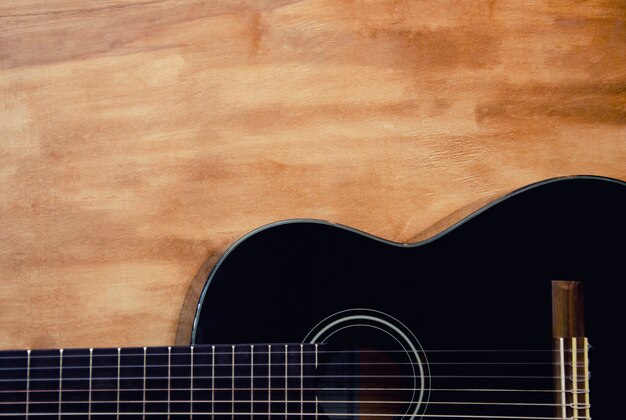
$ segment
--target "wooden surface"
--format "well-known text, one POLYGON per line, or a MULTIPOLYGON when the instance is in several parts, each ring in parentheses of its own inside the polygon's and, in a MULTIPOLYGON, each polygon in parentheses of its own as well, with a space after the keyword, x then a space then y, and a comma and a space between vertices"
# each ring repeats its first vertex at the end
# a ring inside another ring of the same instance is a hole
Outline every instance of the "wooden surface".
POLYGON ((332 220, 399 242, 427 237, 494 198, 531 182, 560 175, 593 174, 626 179, 626 4, 623 0, 589 1, 223 1, 80 1, 6 0, 0 3, 0 332, 1 348, 142 345, 162 345, 186 339, 176 325, 186 323, 198 285, 217 257, 235 238, 260 225, 284 218, 308 217, 332 220))
POLYGON ((557 339, 560 338, 580 338, 585 337, 584 306, 584 294, 583 283, 578 281, 552 281, 552 313, 553 337, 557 339))

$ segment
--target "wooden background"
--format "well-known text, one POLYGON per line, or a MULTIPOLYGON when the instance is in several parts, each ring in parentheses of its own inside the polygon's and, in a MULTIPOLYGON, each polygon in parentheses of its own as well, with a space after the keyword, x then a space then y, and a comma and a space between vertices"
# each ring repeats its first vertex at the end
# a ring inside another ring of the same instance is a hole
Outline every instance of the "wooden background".
POLYGON ((489 200, 531 182, 560 175, 593 174, 626 179, 626 4, 623 0, 563 1, 537 0, 313 1, 41 0, 5 0, 0 3, 0 342, 1 348, 156 345, 185 342, 190 308, 205 272, 230 242, 257 226, 284 218, 307 217, 337 221, 395 241, 411 241, 431 235, 489 200))

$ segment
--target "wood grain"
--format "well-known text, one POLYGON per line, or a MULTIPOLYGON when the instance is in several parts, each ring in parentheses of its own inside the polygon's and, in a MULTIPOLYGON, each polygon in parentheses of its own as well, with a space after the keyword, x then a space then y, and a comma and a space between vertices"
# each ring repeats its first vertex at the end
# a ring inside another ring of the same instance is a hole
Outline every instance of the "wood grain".
POLYGON ((555 395, 555 413, 557 417, 565 415, 572 418, 589 417, 588 356, 588 343, 585 337, 584 300, 583 283, 578 281, 566 281, 561 280, 552 282, 552 317, 554 344, 554 389, 558 391, 555 395))
POLYGON ((552 298, 553 336, 555 339, 566 338, 585 338, 584 305, 583 283, 578 281, 552 281, 552 298))
POLYGON ((398 242, 425 238, 493 198, 532 182, 561 175, 592 174, 626 179, 626 4, 622 0, 564 1, 332 1, 151 1, 5 0, 0 5, 0 343, 1 348, 142 345, 162 345, 174 342, 183 304, 191 283, 233 240, 259 225, 286 218, 311 217, 342 223, 398 242))

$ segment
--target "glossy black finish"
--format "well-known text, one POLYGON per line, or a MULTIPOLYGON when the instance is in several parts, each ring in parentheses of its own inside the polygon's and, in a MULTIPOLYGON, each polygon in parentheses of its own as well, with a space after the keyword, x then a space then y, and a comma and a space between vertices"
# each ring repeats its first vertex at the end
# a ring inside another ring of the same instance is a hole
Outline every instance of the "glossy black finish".
POLYGON ((287 221, 259 229, 235 244, 212 271, 198 308, 193 346, 144 348, 0 351, 0 418, 191 418, 241 419, 248 418, 312 418, 349 419, 383 412, 383 418, 518 418, 555 419, 550 279, 583 280, 585 289, 587 335, 593 344, 591 394, 593 418, 608 418, 619 409, 620 388, 614 385, 626 372, 621 360, 622 282, 626 277, 623 257, 626 207, 626 185, 621 182, 589 177, 548 181, 519 191, 481 211, 433 239, 414 245, 393 244, 350 229, 315 221, 287 221))
MULTIPOLYGON (((197 315, 193 335, 193 343, 277 343, 302 341, 310 330, 325 317, 346 309, 368 308, 384 312, 400 320, 413 332, 427 353, 434 349, 551 349, 551 279, 584 281, 587 336, 594 347, 591 353, 593 414, 595 418, 607 418, 616 412, 622 390, 612 385, 626 376, 626 366, 621 360, 620 331, 626 317, 623 312, 624 298, 621 292, 626 275, 624 248, 626 233, 626 184, 620 181, 589 177, 577 177, 544 182, 517 192, 475 214, 432 240, 408 246, 386 242, 348 228, 317 221, 287 221, 262 228, 238 242, 221 260, 209 277, 197 315)), ((456 379, 443 385, 470 387, 486 384, 456 379)), ((445 360, 433 353, 429 358, 431 363, 445 360)), ((433 377, 447 372, 431 366, 433 377)), ((531 386, 551 386, 550 381, 543 380, 531 386)), ((521 353, 527 359, 536 357, 536 353, 521 353)), ((505 384, 493 383, 488 386, 512 386, 510 381, 505 384)), ((551 374, 549 365, 539 374, 551 374)), ((548 352, 542 360, 552 361, 548 352)), ((483 355, 474 360, 489 359, 483 355)))

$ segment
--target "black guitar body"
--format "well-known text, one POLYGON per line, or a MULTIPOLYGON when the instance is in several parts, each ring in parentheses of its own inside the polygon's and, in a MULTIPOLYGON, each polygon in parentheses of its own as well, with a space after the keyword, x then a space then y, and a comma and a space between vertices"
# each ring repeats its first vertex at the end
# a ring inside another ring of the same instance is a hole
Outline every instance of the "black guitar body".
MULTIPOLYGON (((551 280, 579 280, 584 282, 586 334, 591 345, 591 411, 595 418, 609 418, 617 412, 622 396, 620 383, 626 376, 626 365, 622 360, 621 335, 625 319, 622 288, 626 279, 625 249, 626 225, 626 183, 590 176, 546 181, 517 191, 476 213, 430 240, 408 245, 388 242, 349 228, 319 221, 299 220, 280 222, 261 228, 241 239, 226 253, 209 276, 196 315, 191 344, 230 343, 312 343, 320 345, 318 387, 344 391, 319 395, 319 399, 338 401, 361 398, 361 406, 384 397, 382 391, 350 396, 350 389, 384 389, 377 377, 381 365, 391 378, 386 388, 411 390, 396 397, 410 402, 394 411, 382 411, 381 419, 391 414, 446 418, 515 418, 521 416, 554 418, 553 371, 551 293, 551 280), (351 366, 359 366, 361 376, 375 378, 347 386, 351 366), (350 363, 355 353, 362 363, 363 355, 371 354, 371 376, 362 374, 365 364, 350 363), (494 404, 456 409, 458 401, 490 402, 494 404), (343 369, 343 379, 336 380, 337 369, 343 369)), ((322 412, 334 412, 330 405, 322 404, 322 412)))

